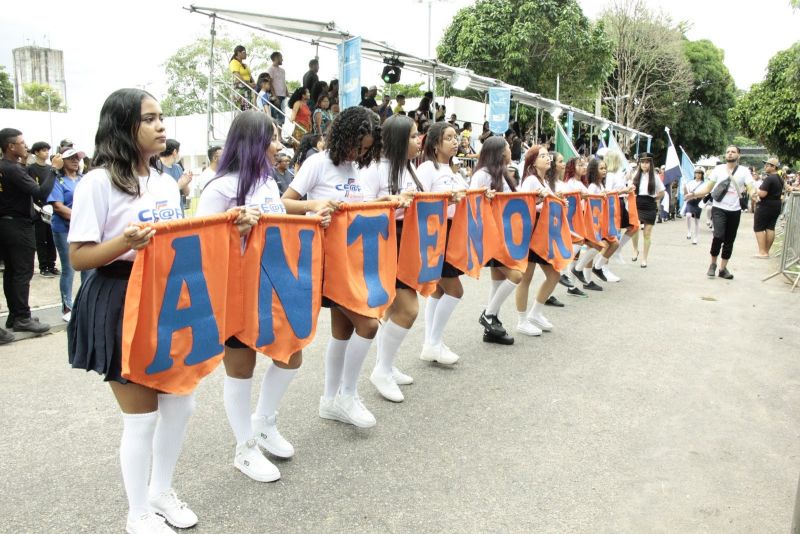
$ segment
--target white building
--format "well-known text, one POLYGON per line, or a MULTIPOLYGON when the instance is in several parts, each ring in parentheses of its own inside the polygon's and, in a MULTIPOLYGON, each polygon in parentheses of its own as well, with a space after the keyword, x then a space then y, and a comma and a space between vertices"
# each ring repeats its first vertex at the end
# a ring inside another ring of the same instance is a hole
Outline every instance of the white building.
POLYGON ((24 91, 23 85, 34 82, 49 85, 59 92, 66 107, 67 103, 67 94, 64 70, 63 51, 54 49, 41 47, 34 45, 13 49, 14 77, 15 100, 18 104, 24 91))

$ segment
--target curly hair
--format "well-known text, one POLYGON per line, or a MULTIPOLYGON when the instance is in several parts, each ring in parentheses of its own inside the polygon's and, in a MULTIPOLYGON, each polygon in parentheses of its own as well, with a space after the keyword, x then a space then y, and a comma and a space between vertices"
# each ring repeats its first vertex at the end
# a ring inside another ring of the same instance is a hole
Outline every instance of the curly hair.
POLYGON ((336 165, 346 161, 354 161, 360 169, 368 166, 371 162, 378 161, 382 150, 380 117, 369 109, 359 106, 353 106, 339 113, 333 121, 329 130, 326 140, 326 144, 331 161, 336 165), (362 154, 362 141, 367 136, 372 136, 372 146, 362 154))

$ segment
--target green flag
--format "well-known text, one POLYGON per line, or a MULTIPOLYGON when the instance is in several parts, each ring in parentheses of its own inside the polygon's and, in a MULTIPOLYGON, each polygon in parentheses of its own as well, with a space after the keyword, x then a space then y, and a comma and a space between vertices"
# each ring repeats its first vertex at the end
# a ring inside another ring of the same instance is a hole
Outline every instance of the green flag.
POLYGON ((571 139, 567 136, 561 124, 557 121, 555 121, 556 127, 556 144, 555 142, 556 151, 562 155, 566 161, 574 157, 578 157, 578 154, 572 143, 571 139))

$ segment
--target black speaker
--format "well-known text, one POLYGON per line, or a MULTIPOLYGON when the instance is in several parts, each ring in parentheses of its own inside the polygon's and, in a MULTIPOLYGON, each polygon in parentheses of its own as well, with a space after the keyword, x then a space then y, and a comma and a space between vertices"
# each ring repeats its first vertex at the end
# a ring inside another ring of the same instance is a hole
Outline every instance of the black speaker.
POLYGON ((384 83, 390 84, 394 84, 399 82, 401 75, 401 69, 399 66, 391 65, 386 65, 383 69, 381 77, 384 83))

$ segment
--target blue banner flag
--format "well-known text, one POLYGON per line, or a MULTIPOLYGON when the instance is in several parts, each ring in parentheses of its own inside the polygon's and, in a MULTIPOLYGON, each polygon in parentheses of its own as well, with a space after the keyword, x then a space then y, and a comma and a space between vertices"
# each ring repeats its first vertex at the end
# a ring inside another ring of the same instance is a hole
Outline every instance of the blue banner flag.
POLYGON ((511 96, 510 89, 490 87, 488 92, 489 104, 489 120, 490 130, 496 134, 502 134, 508 129, 509 125, 510 108, 511 96))
POLYGON ((679 191, 679 200, 681 208, 683 207, 683 184, 687 183, 694 180, 694 165, 684 149, 680 146, 681 152, 681 162, 682 184, 679 191))
POLYGON ((359 105, 361 101, 361 83, 360 78, 361 56, 361 37, 355 37, 337 45, 339 69, 339 100, 340 110, 359 105))

